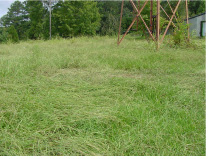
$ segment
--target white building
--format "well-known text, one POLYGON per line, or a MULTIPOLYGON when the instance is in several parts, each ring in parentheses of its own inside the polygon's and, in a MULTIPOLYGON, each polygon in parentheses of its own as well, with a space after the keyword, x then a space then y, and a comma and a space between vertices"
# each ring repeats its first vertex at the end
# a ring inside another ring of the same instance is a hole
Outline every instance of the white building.
POLYGON ((195 17, 191 17, 189 18, 190 28, 190 33, 194 33, 197 37, 201 37, 206 36, 206 13, 202 13, 202 14, 194 16, 195 17))

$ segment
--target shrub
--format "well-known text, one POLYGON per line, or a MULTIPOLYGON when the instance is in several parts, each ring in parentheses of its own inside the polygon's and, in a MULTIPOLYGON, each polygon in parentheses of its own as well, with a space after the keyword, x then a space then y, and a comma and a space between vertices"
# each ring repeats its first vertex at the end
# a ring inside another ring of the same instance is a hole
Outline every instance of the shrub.
POLYGON ((172 36, 173 38, 172 37, 174 44, 175 45, 179 45, 187 43, 186 44, 188 43, 187 36, 187 29, 188 25, 183 21, 184 22, 178 22, 176 26, 178 27, 174 28, 174 31, 172 36))

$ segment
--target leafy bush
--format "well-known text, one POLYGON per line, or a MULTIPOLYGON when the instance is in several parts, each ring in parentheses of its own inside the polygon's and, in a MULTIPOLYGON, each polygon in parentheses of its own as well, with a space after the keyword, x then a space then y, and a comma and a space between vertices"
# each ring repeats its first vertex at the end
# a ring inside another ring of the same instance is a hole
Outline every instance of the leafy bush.
POLYGON ((190 27, 186 24, 187 23, 183 21, 181 22, 177 22, 179 23, 175 24, 176 26, 177 27, 172 29, 174 30, 170 30, 170 33, 172 34, 167 35, 165 39, 167 39, 165 43, 165 45, 168 45, 170 47, 174 47, 189 48, 198 49, 199 47, 200 46, 196 43, 197 37, 193 35, 196 35, 196 33, 190 33, 190 38, 188 41, 188 32, 187 27, 190 27))
POLYGON ((174 45, 188 44, 186 43, 188 43, 187 34, 187 30, 188 26, 184 21, 182 22, 178 22, 177 24, 175 29, 174 27, 174 31, 172 36, 173 38, 174 45))

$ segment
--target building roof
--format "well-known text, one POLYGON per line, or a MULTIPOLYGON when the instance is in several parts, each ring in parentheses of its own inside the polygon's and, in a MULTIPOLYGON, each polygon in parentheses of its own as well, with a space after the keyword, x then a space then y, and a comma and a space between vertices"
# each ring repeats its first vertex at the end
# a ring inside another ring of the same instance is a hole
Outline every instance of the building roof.
POLYGON ((195 16, 188 18, 190 19, 197 18, 195 17, 201 16, 206 14, 206 12, 200 14, 199 15, 195 15, 195 16))

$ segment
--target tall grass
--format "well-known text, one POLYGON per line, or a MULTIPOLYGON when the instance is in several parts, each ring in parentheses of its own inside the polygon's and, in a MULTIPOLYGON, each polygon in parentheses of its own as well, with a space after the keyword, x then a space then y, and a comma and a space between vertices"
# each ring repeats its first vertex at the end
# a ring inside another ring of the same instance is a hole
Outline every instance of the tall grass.
POLYGON ((205 40, 195 40, 198 45, 197 49, 187 48, 170 48, 165 45, 156 53, 155 47, 142 40, 127 39, 118 47, 114 38, 106 37, 96 37, 92 38, 83 37, 66 40, 62 39, 49 41, 30 41, 17 44, 0 44, 0 155, 205 155, 205 40))

